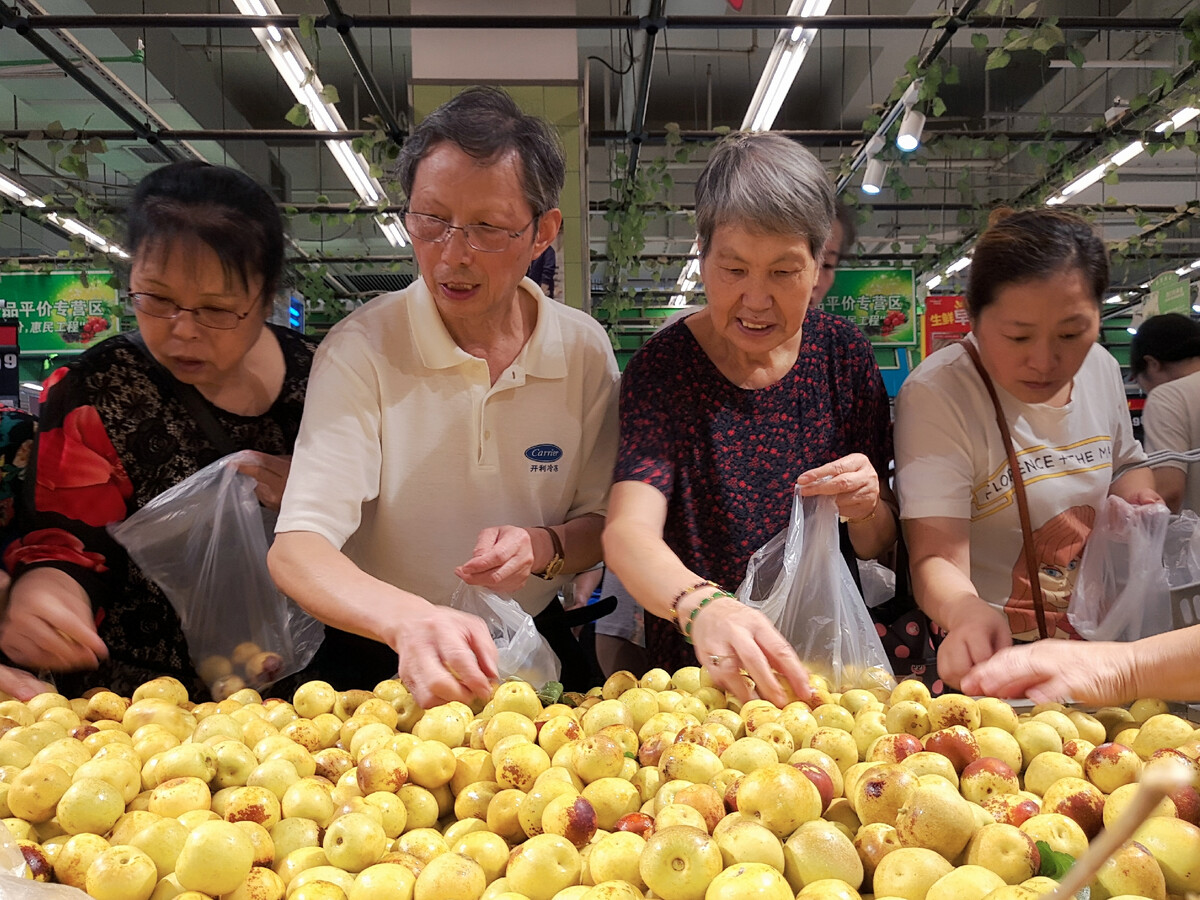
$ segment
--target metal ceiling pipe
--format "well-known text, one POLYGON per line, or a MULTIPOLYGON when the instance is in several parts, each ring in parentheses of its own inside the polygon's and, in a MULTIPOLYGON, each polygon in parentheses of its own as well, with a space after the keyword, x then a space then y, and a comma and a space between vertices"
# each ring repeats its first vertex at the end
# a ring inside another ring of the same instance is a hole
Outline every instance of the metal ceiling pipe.
POLYGON ((383 122, 385 131, 390 139, 397 143, 402 143, 404 136, 404 132, 391 108, 383 91, 363 56, 352 33, 356 23, 355 18, 344 13, 337 0, 324 0, 328 11, 327 24, 335 29, 354 68, 376 108, 383 122))
POLYGON ((157 147, 173 162, 182 159, 175 149, 162 144, 158 135, 144 123, 137 120, 128 110, 73 64, 69 58, 59 51, 44 38, 28 29, 22 29, 20 24, 21 18, 6 3, 0 3, 0 27, 11 27, 43 55, 129 126, 138 138, 157 147))
MULTIPOLYGON (((473 29, 486 28, 602 30, 732 30, 765 29, 775 31, 800 27, 822 30, 860 31, 931 30, 942 15, 830 15, 809 18, 781 15, 722 15, 664 16, 651 19, 634 16, 478 16, 447 15, 364 15, 354 17, 354 27, 389 29, 473 29)), ((19 30, 58 28, 82 29, 87 28, 265 28, 269 26, 298 28, 304 16, 293 14, 250 16, 216 13, 134 13, 85 15, 73 14, 20 17, 16 24, 3 23, 19 30)), ((1057 18, 1057 26, 1064 30, 1135 31, 1176 32, 1182 27, 1183 19, 1164 17, 1065 16, 1057 18)), ((1033 28, 1044 23, 1044 19, 995 16, 975 16, 966 26, 975 29, 1033 28)), ((315 27, 335 27, 327 15, 315 18, 315 27)))
POLYGON ((631 180, 636 174, 645 124, 654 56, 659 28, 657 24, 662 20, 663 0, 652 0, 650 15, 645 18, 646 43, 639 75, 638 91, 628 137, 632 144, 629 155, 628 175, 631 180))

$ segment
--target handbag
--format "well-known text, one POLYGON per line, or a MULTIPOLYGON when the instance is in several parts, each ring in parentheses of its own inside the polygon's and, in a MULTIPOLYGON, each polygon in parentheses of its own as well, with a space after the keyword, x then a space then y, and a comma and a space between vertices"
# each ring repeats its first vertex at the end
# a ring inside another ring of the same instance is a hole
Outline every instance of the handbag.
POLYGON ((977 348, 968 339, 960 343, 969 355, 991 399, 1009 463, 1022 533, 1027 570, 1039 635, 1042 640, 1048 637, 1044 600, 1033 543, 1031 522, 1024 484, 1007 421, 994 386, 981 361, 977 348))

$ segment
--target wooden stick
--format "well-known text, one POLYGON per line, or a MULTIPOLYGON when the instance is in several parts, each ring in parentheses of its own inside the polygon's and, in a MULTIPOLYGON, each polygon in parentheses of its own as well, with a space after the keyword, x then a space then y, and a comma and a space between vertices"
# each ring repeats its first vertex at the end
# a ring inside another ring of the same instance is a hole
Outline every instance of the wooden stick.
POLYGON ((1144 773, 1138 790, 1127 807, 1111 828, 1107 828, 1101 832, 1063 878, 1057 888, 1046 896, 1046 900, 1069 900, 1083 887, 1090 884, 1099 868, 1121 848, 1134 834, 1137 829, 1150 815, 1163 798, 1173 791, 1190 783, 1190 774, 1185 766, 1166 759, 1144 773))

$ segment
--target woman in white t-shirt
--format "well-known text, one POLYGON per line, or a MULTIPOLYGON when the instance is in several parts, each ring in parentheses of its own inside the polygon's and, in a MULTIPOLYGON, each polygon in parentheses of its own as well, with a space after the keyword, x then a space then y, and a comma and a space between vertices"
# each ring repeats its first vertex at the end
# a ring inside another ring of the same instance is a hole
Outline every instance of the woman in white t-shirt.
MULTIPOLYGON (((1123 466, 1146 459, 1133 435, 1118 364, 1098 343, 1101 299, 1109 281, 1105 246, 1082 218, 1061 211, 1041 209, 1017 213, 998 211, 974 251, 967 297, 974 347, 997 392, 1012 437, 1029 504, 1035 562, 1043 595, 1047 637, 1075 637, 1065 614, 1083 550, 1104 497, 1111 492, 1135 504, 1159 501, 1149 469, 1135 469, 1113 480, 1123 466)), ((898 494, 918 604, 947 634, 939 652, 939 675, 956 686, 969 669, 1016 640, 1033 640, 1039 636, 1011 472, 990 396, 966 348, 960 344, 935 353, 909 376, 897 399, 895 438, 898 494)))

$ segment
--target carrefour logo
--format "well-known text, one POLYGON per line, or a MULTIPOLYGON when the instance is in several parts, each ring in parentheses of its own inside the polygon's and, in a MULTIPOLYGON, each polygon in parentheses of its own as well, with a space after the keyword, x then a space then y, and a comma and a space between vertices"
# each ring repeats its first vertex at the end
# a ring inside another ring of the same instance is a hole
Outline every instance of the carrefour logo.
POLYGON ((525 450, 524 454, 529 461, 540 463, 551 463, 559 461, 563 457, 564 453, 559 446, 549 443, 544 443, 531 446, 525 450))

